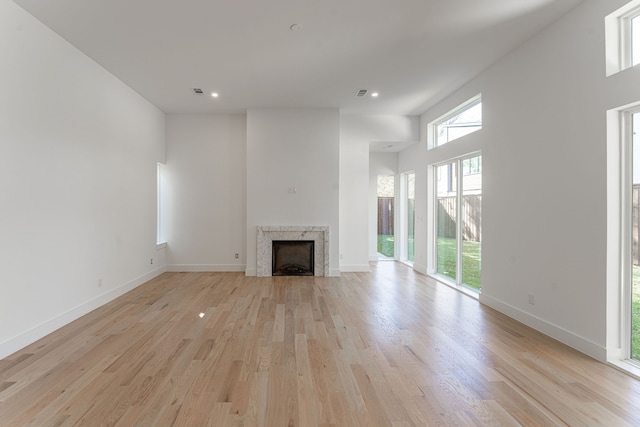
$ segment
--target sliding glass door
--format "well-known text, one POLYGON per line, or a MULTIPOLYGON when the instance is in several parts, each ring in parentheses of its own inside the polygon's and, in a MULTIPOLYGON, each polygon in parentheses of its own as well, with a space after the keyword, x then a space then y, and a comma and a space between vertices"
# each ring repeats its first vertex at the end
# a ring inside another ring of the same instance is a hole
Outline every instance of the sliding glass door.
POLYGON ((481 222, 482 214, 481 210, 482 200, 482 156, 476 156, 455 160, 435 167, 435 199, 433 203, 434 208, 435 228, 434 232, 435 266, 434 271, 438 276, 457 285, 464 285, 479 291, 481 287, 481 222))

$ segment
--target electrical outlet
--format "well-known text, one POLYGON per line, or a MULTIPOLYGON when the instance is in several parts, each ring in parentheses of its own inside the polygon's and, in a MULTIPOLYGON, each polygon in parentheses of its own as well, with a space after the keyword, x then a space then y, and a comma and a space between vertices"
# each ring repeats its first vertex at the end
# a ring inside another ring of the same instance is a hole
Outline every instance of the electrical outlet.
POLYGON ((98 279, 98 288, 101 288, 103 284, 102 281, 102 279, 98 279))
POLYGON ((239 259, 239 254, 237 253, 235 253, 235 259, 239 259))
POLYGON ((153 258, 150 259, 150 264, 153 264, 153 258))
POLYGON ((535 303, 535 299, 533 294, 529 293, 528 296, 528 302, 530 305, 534 305, 535 303))

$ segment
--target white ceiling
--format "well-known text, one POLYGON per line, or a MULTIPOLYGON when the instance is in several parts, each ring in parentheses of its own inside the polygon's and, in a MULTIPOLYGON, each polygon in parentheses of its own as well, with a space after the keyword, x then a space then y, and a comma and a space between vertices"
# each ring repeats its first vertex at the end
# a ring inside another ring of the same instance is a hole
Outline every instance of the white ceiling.
POLYGON ((575 6, 583 0, 178 0, 13 0, 166 113, 190 113, 243 112, 248 108, 288 108, 325 107, 340 108, 342 114, 375 114, 418 115, 475 76, 485 68, 575 6), (354 96, 359 88, 381 93, 378 98, 354 96), (194 95, 191 88, 202 88, 206 95, 194 95), (290 31, 292 24, 302 25, 302 31, 290 31), (217 100, 209 96, 213 90, 219 93, 217 100))

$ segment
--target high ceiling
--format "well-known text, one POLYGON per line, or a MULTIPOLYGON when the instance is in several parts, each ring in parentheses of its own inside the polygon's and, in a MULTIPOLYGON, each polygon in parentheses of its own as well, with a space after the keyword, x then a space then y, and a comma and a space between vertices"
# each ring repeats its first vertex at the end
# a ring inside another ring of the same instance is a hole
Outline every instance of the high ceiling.
POLYGON ((191 113, 242 112, 249 108, 272 108, 334 107, 347 114, 375 114, 418 115, 582 1, 577 0, 172 0, 16 0, 14 1, 166 113, 191 113), (368 96, 356 97, 358 89, 370 90, 368 96), (203 89, 203 95, 194 95, 193 88, 203 89), (371 97, 370 92, 379 92, 378 98, 371 97), (214 91, 219 94, 217 99, 209 95, 214 91))

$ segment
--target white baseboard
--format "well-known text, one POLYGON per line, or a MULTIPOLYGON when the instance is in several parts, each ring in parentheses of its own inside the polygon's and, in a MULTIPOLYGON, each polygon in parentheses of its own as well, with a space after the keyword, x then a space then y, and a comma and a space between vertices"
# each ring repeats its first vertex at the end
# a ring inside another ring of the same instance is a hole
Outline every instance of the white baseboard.
POLYGON ((368 264, 361 264, 347 265, 341 264, 340 267, 340 272, 370 272, 370 265, 368 264))
POLYGON ((244 272, 246 266, 242 264, 231 264, 227 265, 221 264, 172 264, 167 266, 167 271, 172 272, 244 272))
POLYGON ((340 269, 330 269, 328 277, 340 277, 341 273, 340 274, 340 269))
POLYGON ((575 334, 561 327, 548 322, 540 318, 501 301, 481 293, 479 297, 480 302, 528 326, 573 348, 591 357, 604 363, 607 361, 607 349, 585 338, 575 334))
POLYGON ((166 271, 164 266, 143 275, 97 297, 71 309, 23 333, 0 344, 0 360, 31 344, 47 335, 120 296, 158 276, 166 271))

